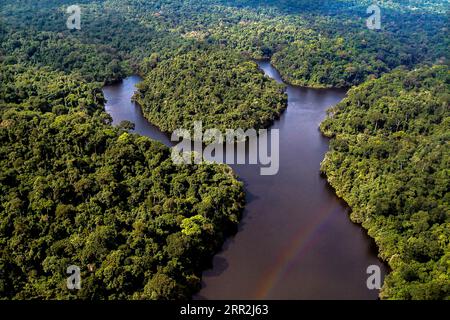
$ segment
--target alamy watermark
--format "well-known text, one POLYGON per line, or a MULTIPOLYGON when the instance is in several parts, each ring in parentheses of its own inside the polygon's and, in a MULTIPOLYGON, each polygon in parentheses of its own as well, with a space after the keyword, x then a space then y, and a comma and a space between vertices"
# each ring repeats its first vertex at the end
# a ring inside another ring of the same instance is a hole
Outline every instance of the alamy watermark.
POLYGON ((368 289, 371 290, 380 290, 381 288, 381 284, 382 280, 381 275, 381 270, 379 266, 377 265, 371 265, 367 268, 366 272, 369 276, 367 279, 366 284, 368 289))
POLYGON ((67 18, 66 25, 69 30, 81 30, 81 8, 77 5, 72 5, 67 8, 66 13, 70 14, 71 15, 67 18))
POLYGON ((71 275, 67 278, 67 288, 70 290, 80 290, 81 288, 81 276, 80 267, 79 267, 75 265, 70 265, 67 269, 66 273, 71 275))
POLYGON ((240 164, 260 165, 260 175, 276 175, 279 170, 279 129, 273 129, 269 131, 266 129, 249 129, 245 131, 242 129, 226 129, 224 133, 218 129, 208 129, 203 132, 203 125, 201 121, 195 121, 194 126, 193 135, 190 130, 183 128, 175 130, 172 135, 171 142, 179 142, 172 150, 172 159, 175 164, 199 164, 205 162, 213 162, 229 164, 229 165, 240 164))
POLYGON ((367 28, 371 30, 380 30, 381 28, 381 11, 380 7, 376 4, 374 3, 368 7, 366 13, 371 15, 367 18, 366 23, 367 28))

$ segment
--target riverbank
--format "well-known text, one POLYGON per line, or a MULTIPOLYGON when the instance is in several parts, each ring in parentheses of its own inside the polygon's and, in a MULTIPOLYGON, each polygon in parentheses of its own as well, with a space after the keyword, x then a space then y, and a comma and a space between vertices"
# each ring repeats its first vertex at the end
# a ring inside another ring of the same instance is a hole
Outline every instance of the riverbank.
MULTIPOLYGON (((348 217, 349 209, 333 193, 326 180, 320 177, 320 164, 328 147, 328 143, 318 130, 328 108, 342 100, 347 92, 336 89, 315 89, 287 86, 288 107, 271 128, 280 130, 280 171, 278 175, 269 177, 260 176, 258 166, 246 165, 233 165, 233 170, 244 183, 247 196, 247 203, 238 233, 226 241, 221 252, 214 257, 211 269, 203 272, 202 287, 195 299, 378 299, 378 292, 366 289, 367 275, 366 270, 369 265, 379 265, 385 271, 383 264, 379 261, 372 241, 361 227, 352 223, 348 217)), ((108 100, 107 109, 116 124, 119 120, 129 120, 137 124, 135 132, 171 145, 166 136, 145 120, 139 107, 130 101, 139 78, 132 77, 124 80, 121 86, 105 89, 105 95, 108 100)), ((259 66, 266 74, 281 83, 282 79, 269 62, 260 62, 259 66)))

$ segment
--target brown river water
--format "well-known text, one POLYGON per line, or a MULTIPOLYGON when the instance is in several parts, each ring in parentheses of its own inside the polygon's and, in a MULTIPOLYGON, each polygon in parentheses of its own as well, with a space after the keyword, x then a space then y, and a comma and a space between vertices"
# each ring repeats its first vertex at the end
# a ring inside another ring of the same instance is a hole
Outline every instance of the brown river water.
MULTIPOLYGON (((318 170, 328 148, 328 140, 322 136, 318 128, 325 117, 327 109, 345 98, 346 90, 330 89, 311 89, 287 85, 288 107, 279 120, 274 123, 271 129, 279 129, 280 141, 280 168, 277 175, 261 176, 259 165, 232 165, 233 169, 244 183, 247 195, 247 205, 237 234, 226 241, 221 252, 214 257, 212 269, 204 271, 201 290, 193 299, 377 299, 378 291, 368 289, 366 283, 368 276, 366 272, 368 265, 378 265, 381 269, 383 278, 387 270, 384 264, 378 259, 375 245, 360 226, 353 224, 349 218, 349 209, 343 201, 338 199, 318 170)), ((123 120, 131 121, 136 124, 135 132, 159 141, 169 146, 174 145, 167 136, 152 125, 143 117, 140 107, 130 101, 135 91, 135 85, 142 80, 137 76, 131 76, 120 83, 104 87, 104 93, 107 100, 106 109, 116 124, 123 120)), ((280 74, 267 62, 257 62, 265 74, 281 83, 280 74)))

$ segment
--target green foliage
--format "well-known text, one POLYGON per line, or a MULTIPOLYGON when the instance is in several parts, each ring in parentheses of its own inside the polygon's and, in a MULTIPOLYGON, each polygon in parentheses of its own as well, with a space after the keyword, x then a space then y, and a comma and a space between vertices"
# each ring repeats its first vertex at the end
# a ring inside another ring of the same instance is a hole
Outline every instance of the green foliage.
POLYGON ((2 274, 0 281, 0 297, 16 299, 173 299, 188 298, 198 289, 201 273, 226 236, 234 229, 241 213, 244 201, 243 186, 236 179, 230 168, 224 165, 177 166, 172 163, 169 149, 147 138, 128 133, 123 129, 110 126, 111 118, 102 110, 103 97, 98 86, 82 82, 74 77, 51 71, 14 65, 1 67, 0 116, 0 263, 2 274), (82 290, 73 292, 66 289, 66 267, 77 264, 81 269, 82 290))
POLYGON ((14 62, 26 63, 40 66, 44 65, 67 72, 75 71, 82 74, 85 79, 106 82, 116 81, 132 71, 146 72, 156 61, 175 56, 180 52, 186 53, 196 43, 213 43, 228 47, 254 58, 270 58, 285 80, 293 84, 316 87, 347 87, 358 84, 373 76, 377 77, 401 65, 412 67, 418 63, 447 63, 449 42, 445 1, 390 1, 382 4, 382 30, 372 31, 366 27, 366 10, 371 1, 367 0, 318 1, 270 0, 261 1, 241 0, 138 1, 134 0, 81 1, 82 15, 82 26, 80 31, 68 31, 65 26, 65 9, 70 2, 42 0, 38 6, 29 1, 17 5, 17 1, 6 1, 0 17, 4 25, 0 50, 14 62))
POLYGON ((84 79, 90 82, 94 81, 109 83, 120 80, 132 72, 140 72, 141 61, 152 51, 162 58, 189 45, 190 41, 163 30, 157 30, 154 24, 143 24, 132 14, 128 14, 127 7, 104 1, 85 1, 79 4, 81 8, 82 18, 81 30, 67 30, 66 25, 66 8, 74 3, 69 2, 65 5, 59 1, 42 0, 37 7, 32 3, 20 4, 19 8, 16 2, 7 3, 1 13, 0 21, 3 31, 1 38, 0 50, 7 54, 5 60, 9 63, 18 63, 36 66, 48 66, 53 69, 69 73, 74 72, 81 75, 84 79))
POLYGON ((234 51, 210 49, 208 50, 197 50, 163 61, 148 73, 144 81, 137 86, 139 90, 135 98, 142 108, 146 118, 165 132, 172 132, 178 128, 193 129, 193 122, 201 120, 205 128, 213 127, 223 131, 227 128, 265 128, 282 113, 287 104, 287 99, 283 87, 265 76, 254 62, 244 60, 234 51))
POLYGON ((421 67, 414 71, 397 70, 378 79, 369 81, 351 90, 345 100, 329 111, 329 118, 321 124, 322 133, 332 138, 331 149, 322 164, 322 169, 337 192, 352 208, 352 219, 362 224, 376 240, 382 258, 388 262, 393 271, 386 278, 380 297, 391 299, 450 299, 450 272, 449 263, 450 241, 450 151, 449 147, 450 131, 450 74, 447 66, 421 67))
POLYGON ((374 32, 365 27, 366 9, 371 0, 342 0, 338 1, 254 0, 79 0, 82 11, 82 30, 67 30, 65 10, 73 1, 2 0, 0 11, 0 252, 0 296, 5 298, 174 299, 189 297, 199 287, 201 271, 236 224, 244 201, 242 187, 228 167, 215 165, 195 166, 173 166, 167 149, 151 140, 128 133, 134 126, 126 121, 114 129, 109 116, 104 113, 101 84, 117 81, 135 71, 146 77, 135 99, 142 105, 146 117, 166 132, 181 127, 191 128, 193 120, 202 120, 206 127, 233 128, 267 127, 278 116, 287 103, 281 87, 263 76, 249 59, 269 58, 287 82, 312 87, 344 87, 358 85, 321 126, 323 132, 334 139, 322 167, 338 194, 352 206, 352 220, 362 223, 376 240, 382 257, 393 267, 382 291, 382 298, 421 299, 449 298, 449 150, 449 84, 447 67, 449 48, 447 1, 394 0, 382 3, 382 29, 374 32), (66 292, 65 268, 73 263, 82 267, 83 289, 76 294, 66 292), (395 69, 400 65, 412 70, 420 64, 434 65, 409 72, 395 69))
POLYGON ((52 71, 48 68, 40 70, 37 68, 28 68, 20 64, 12 65, 0 64, 0 113, 15 111, 31 111, 44 113, 49 112, 59 115, 77 111, 81 111, 92 114, 102 110, 103 103, 105 102, 99 84, 82 82, 80 77, 65 75, 59 72, 52 71))

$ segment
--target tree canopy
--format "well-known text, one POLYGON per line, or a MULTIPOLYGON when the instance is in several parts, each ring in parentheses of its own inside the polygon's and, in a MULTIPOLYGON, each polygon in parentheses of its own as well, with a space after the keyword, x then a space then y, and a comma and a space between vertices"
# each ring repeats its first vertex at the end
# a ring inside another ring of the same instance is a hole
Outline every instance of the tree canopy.
POLYGON ((138 85, 138 91, 135 98, 143 110, 145 117, 163 131, 170 133, 179 128, 192 129, 194 121, 202 121, 205 128, 217 128, 223 131, 228 128, 258 129, 267 127, 274 119, 278 118, 287 105, 287 97, 284 92, 284 87, 264 75, 255 62, 247 61, 235 52, 223 49, 219 50, 214 48, 204 50, 200 49, 165 60, 147 73, 145 80, 138 85))
POLYGON ((448 1, 395 0, 382 3, 382 29, 374 31, 366 29, 366 9, 372 0, 261 0, 78 0, 82 13, 81 31, 66 29, 66 8, 74 3, 69 0, 2 0, 0 10, 0 251, 0 298, 171 299, 190 297, 199 287, 201 271, 210 263, 211 257, 237 223, 244 204, 243 186, 226 165, 175 166, 170 159, 169 150, 158 143, 128 132, 134 127, 128 121, 114 128, 105 112, 102 85, 118 81, 135 72, 145 77, 135 97, 148 120, 167 132, 182 127, 191 128, 193 120, 202 120, 206 128, 266 128, 287 107, 283 87, 263 76, 253 59, 269 59, 288 83, 311 87, 353 87, 345 100, 332 110, 320 130, 331 139, 331 148, 321 167, 331 184, 353 209, 352 219, 366 227, 380 248, 380 254, 393 270, 386 280, 380 297, 395 299, 449 299, 449 154, 448 1), (65 291, 66 265, 80 265, 84 288, 76 294, 65 291))
POLYGON ((201 272, 210 262, 211 257, 220 247, 226 235, 234 231, 244 204, 243 186, 236 178, 230 168, 224 165, 208 164, 191 166, 173 164, 168 148, 148 138, 129 133, 123 129, 111 126, 111 118, 103 110, 103 96, 98 86, 58 72, 18 65, 1 66, 0 110, 0 266, 2 273, 0 280, 0 296, 4 298, 29 299, 186 299, 199 289, 201 272), (81 268, 82 285, 80 291, 69 291, 66 287, 66 267, 76 265, 81 268))
POLYGON ((449 270, 450 238, 450 151, 449 147, 450 131, 450 74, 447 66, 420 67, 413 71, 397 70, 378 79, 369 81, 351 90, 345 100, 329 111, 329 118, 320 125, 323 133, 331 138, 331 149, 322 164, 322 170, 336 191, 352 208, 351 218, 365 227, 378 245, 381 257, 388 262, 392 270, 385 280, 381 298, 400 299, 448 299, 450 295, 450 274, 449 270))

